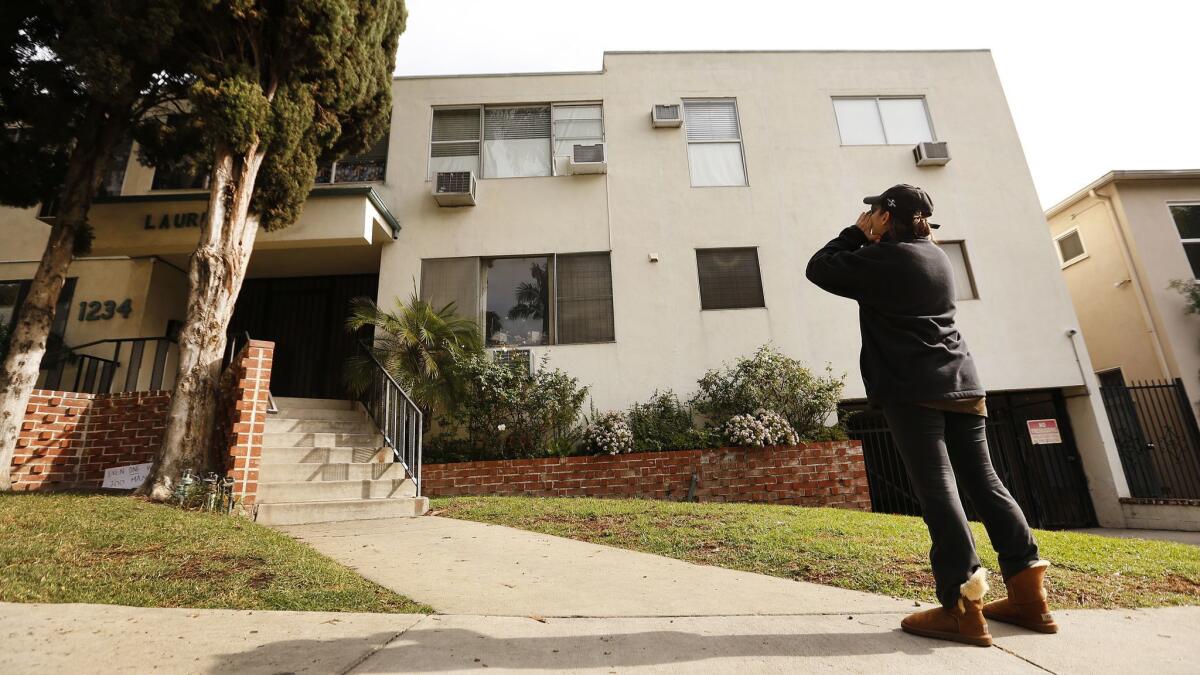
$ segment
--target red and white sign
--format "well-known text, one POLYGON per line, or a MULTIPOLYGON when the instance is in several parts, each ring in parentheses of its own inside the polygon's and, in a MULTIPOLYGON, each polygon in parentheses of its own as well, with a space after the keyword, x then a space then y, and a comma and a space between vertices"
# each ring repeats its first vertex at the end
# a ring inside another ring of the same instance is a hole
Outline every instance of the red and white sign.
POLYGON ((1027 420, 1027 425, 1029 432, 1032 444, 1058 444, 1062 442, 1057 421, 1056 419, 1040 419, 1036 420, 1027 420))

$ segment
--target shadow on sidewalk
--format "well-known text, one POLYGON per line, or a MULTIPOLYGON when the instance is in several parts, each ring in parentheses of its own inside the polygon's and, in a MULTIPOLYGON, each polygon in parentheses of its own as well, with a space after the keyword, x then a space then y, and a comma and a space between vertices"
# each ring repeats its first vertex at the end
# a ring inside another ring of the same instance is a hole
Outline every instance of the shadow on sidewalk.
MULTIPOLYGON (((841 657, 930 656, 945 650, 965 650, 976 659, 1002 656, 1000 651, 917 638, 888 627, 867 626, 860 632, 781 633, 726 635, 684 631, 658 630, 613 633, 563 634, 568 632, 595 631, 596 627, 552 619, 547 623, 497 625, 497 632, 525 634, 499 637, 461 628, 440 628, 436 622, 422 622, 359 664, 352 672, 373 673, 396 672, 427 672, 478 667, 565 669, 680 664, 718 658, 746 659, 806 657, 835 661, 841 657)), ((347 649, 349 641, 360 647, 364 641, 381 645, 393 636, 384 632, 366 639, 302 640, 274 642, 248 652, 216 656, 214 671, 231 672, 269 668, 275 672, 298 669, 311 662, 316 651, 347 649)))

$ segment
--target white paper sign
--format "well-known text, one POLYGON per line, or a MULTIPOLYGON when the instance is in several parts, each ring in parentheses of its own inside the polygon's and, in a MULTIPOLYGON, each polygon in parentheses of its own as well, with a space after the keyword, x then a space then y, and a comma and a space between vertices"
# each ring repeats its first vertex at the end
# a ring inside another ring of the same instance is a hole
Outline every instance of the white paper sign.
POLYGON ((1057 444, 1062 443, 1057 421, 1056 419, 1041 419, 1039 420, 1028 420, 1027 424, 1032 444, 1057 444))
POLYGON ((103 488, 124 489, 134 489, 140 486, 145 480, 149 473, 152 463, 143 463, 106 469, 102 485, 103 488))

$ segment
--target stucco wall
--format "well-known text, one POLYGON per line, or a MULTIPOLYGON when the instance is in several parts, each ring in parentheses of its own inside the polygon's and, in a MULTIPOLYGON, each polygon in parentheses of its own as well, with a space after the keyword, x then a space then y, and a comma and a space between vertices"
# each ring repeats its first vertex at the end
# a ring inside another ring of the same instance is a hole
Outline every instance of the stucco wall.
POLYGON ((959 323, 989 390, 1077 385, 1082 382, 1064 331, 1076 322, 990 54, 983 52, 948 53, 608 54, 604 74, 397 79, 387 182, 378 189, 404 226, 399 241, 383 250, 380 302, 409 292, 422 258, 612 250, 616 343, 546 347, 553 361, 591 384, 598 408, 621 406, 668 386, 687 393, 702 372, 768 341, 819 367, 828 362, 848 373, 846 397, 864 395, 856 370, 859 344, 855 303, 823 293, 804 279, 804 265, 813 251, 856 218, 863 196, 902 181, 922 185, 933 194, 940 238, 965 240, 981 299, 960 302, 959 323), (570 101, 603 99, 609 156, 608 175, 480 180, 477 207, 439 209, 428 194, 426 177, 431 105, 570 101), (737 98, 749 178, 749 187, 691 188, 683 130, 651 128, 648 117, 650 105, 703 96, 737 98), (925 95, 937 138, 949 142, 953 159, 945 168, 916 168, 908 145, 840 147, 832 95, 925 95), (700 311, 695 247, 758 246, 766 309, 700 311), (647 262, 649 253, 659 253, 660 263, 647 262))

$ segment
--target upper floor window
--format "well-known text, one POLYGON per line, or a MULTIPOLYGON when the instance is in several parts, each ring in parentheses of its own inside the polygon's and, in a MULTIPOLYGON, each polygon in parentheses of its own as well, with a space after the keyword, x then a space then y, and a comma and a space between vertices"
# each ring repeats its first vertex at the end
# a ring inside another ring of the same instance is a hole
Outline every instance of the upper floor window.
POLYGON ((1180 236, 1182 244, 1192 269, 1195 278, 1200 279, 1200 204, 1171 204, 1169 208, 1180 236))
POLYGON ((746 186, 747 181, 736 101, 732 99, 711 100, 684 100, 683 105, 686 136, 692 187, 719 186, 746 186))
POLYGON ((697 264, 702 310, 749 308, 760 308, 765 306, 757 249, 749 248, 697 249, 697 264))
POLYGON ((429 166, 430 175, 445 171, 471 171, 481 178, 548 176, 564 173, 566 158, 571 156, 573 145, 603 143, 603 119, 601 103, 577 104, 482 106, 434 109, 429 166))
POLYGON ((121 196, 124 179, 132 148, 132 137, 126 137, 114 150, 112 158, 100 188, 100 194, 107 196, 121 196))
POLYGON ((960 241, 943 241, 937 243, 950 260, 954 278, 955 300, 962 300, 977 299, 978 296, 964 242, 960 241))
POLYGON ((346 156, 339 160, 319 164, 314 183, 319 184, 365 182, 375 182, 384 181, 389 139, 388 133, 384 136, 363 152, 346 156))
POLYGON ((1064 267, 1088 257, 1079 232, 1077 228, 1073 228, 1062 234, 1055 237, 1056 248, 1060 259, 1060 264, 1064 267))
POLYGON ((207 189, 209 177, 208 172, 200 171, 193 168, 182 162, 164 162, 155 167, 151 189, 156 190, 181 189, 207 189))
POLYGON ((925 99, 918 97, 899 98, 871 97, 856 97, 852 98, 834 98, 833 102, 842 145, 913 145, 934 140, 925 99))

